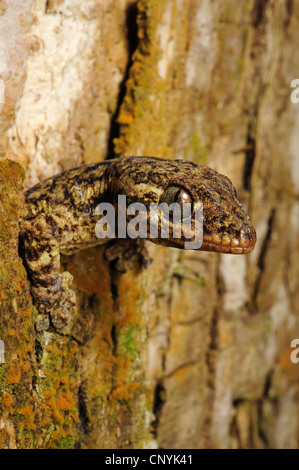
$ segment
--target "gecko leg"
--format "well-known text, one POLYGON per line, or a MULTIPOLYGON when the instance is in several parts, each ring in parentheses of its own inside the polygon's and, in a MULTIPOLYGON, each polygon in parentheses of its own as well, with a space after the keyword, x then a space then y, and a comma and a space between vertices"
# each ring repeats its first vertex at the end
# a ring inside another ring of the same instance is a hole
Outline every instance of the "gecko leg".
POLYGON ((134 263, 137 262, 140 268, 144 268, 148 266, 152 261, 149 256, 144 243, 144 240, 139 238, 135 239, 126 239, 118 239, 114 241, 104 249, 104 258, 111 263, 115 270, 124 273, 131 269, 134 263))
POLYGON ((55 225, 48 223, 43 215, 38 216, 23 220, 20 229, 21 248, 29 277, 32 285, 31 289, 34 302, 38 312, 44 316, 39 318, 36 327, 40 331, 48 328, 50 322, 46 320, 50 317, 52 325, 57 328, 61 328, 67 325, 76 308, 76 297, 74 291, 70 288, 73 278, 70 273, 66 272, 60 273, 60 261, 59 244, 54 235, 55 231, 55 225))

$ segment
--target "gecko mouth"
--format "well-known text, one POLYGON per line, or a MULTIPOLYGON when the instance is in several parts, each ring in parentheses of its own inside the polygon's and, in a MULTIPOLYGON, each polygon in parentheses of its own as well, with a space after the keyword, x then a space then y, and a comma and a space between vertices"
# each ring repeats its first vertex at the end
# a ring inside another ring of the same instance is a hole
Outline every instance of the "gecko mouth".
POLYGON ((220 235, 219 234, 210 236, 204 234, 203 238, 203 242, 201 250, 208 251, 214 251, 219 253, 238 254, 243 254, 250 253, 254 248, 256 241, 256 233, 253 227, 241 230, 236 236, 220 235))

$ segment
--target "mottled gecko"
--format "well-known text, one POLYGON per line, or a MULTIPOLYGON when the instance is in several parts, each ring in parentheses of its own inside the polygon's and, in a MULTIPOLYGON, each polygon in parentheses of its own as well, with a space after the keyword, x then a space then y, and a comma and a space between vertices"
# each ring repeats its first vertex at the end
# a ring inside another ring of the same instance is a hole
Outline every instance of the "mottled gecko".
MULTIPOLYGON (((29 214, 22 220, 20 230, 21 248, 32 287, 32 293, 36 307, 41 314, 50 314, 42 317, 46 321, 40 321, 38 329, 46 329, 49 325, 49 315, 52 325, 57 328, 62 328, 68 323, 72 310, 76 308, 76 299, 74 291, 70 287, 73 278, 69 272, 60 272, 60 254, 71 254, 85 248, 108 242, 98 238, 95 232, 95 227, 99 217, 95 208, 102 202, 110 202, 116 209, 118 195, 125 195, 128 203, 141 202, 148 208, 150 204, 164 202, 170 204, 174 202, 188 202, 192 204, 203 202, 203 243, 200 250, 237 254, 249 253, 254 248, 256 240, 255 230, 237 198, 236 190, 228 178, 205 166, 198 166, 194 163, 182 160, 169 160, 152 157, 130 157, 114 159, 98 163, 85 165, 65 171, 42 182, 25 192, 25 196, 29 214)), ((184 238, 173 238, 170 231, 169 239, 153 238, 148 233, 148 239, 155 243, 184 249, 184 238)))

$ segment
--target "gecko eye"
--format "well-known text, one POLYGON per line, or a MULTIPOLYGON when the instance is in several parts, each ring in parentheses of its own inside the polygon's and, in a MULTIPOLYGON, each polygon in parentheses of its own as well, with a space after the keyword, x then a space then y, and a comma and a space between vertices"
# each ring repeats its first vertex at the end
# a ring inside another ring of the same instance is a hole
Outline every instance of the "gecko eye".
POLYGON ((165 203, 169 206, 174 203, 178 203, 179 204, 181 208, 182 220, 187 217, 184 217, 185 213, 183 212, 184 208, 183 209, 183 204, 191 204, 191 208, 187 209, 188 215, 190 218, 192 211, 193 200, 189 192, 185 189, 179 186, 174 185, 166 188, 162 194, 161 198, 160 199, 160 203, 165 203))

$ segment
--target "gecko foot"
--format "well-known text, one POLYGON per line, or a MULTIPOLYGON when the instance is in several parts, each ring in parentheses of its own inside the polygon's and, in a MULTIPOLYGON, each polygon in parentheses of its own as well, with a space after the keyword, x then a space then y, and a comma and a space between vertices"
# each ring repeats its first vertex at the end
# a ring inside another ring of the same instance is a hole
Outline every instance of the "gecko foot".
POLYGON ((39 313, 36 324, 37 331, 42 331, 47 330, 51 323, 55 328, 60 329, 68 325, 72 316, 76 313, 77 309, 76 304, 76 296, 74 291, 70 287, 73 277, 69 272, 64 272, 59 275, 59 281, 55 284, 55 289, 51 292, 47 289, 40 287, 31 289, 34 297, 36 306, 39 313))
POLYGON ((68 325, 70 321, 71 317, 73 317, 77 310, 76 303, 76 296, 74 291, 68 287, 72 284, 73 276, 69 273, 64 271, 60 276, 62 282, 59 301, 56 304, 50 313, 50 318, 53 326, 58 329, 62 328, 68 325))
POLYGON ((104 254, 104 258, 111 263, 112 267, 116 270, 120 272, 124 273, 131 269, 134 262, 138 262, 140 268, 148 266, 151 261, 145 246, 143 239, 138 238, 136 239, 118 239, 112 243, 105 249, 104 254))

